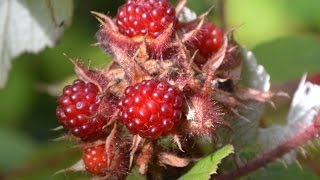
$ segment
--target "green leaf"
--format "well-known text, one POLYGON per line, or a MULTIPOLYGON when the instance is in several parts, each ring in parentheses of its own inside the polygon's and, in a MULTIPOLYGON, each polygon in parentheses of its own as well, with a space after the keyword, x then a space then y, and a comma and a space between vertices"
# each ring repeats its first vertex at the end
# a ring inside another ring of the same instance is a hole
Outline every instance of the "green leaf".
POLYGON ((230 154, 234 152, 234 149, 232 145, 227 145, 225 146, 214 153, 202 159, 193 166, 186 174, 179 178, 181 180, 195 180, 193 179, 201 180, 205 180, 210 179, 210 175, 215 174, 218 168, 218 164, 220 163, 222 159, 226 157, 230 154))
POLYGON ((130 173, 126 178, 126 180, 146 180, 146 177, 139 174, 139 171, 137 166, 133 167, 130 173))
POLYGON ((304 34, 307 32, 320 32, 320 13, 319 8, 320 4, 320 0, 306 0, 302 1, 282 0, 247 0, 243 1, 235 0, 229 0, 227 4, 226 10, 229 27, 240 26, 235 32, 237 41, 242 44, 251 47, 262 42, 266 42, 279 37, 296 34, 304 34), (256 18, 257 13, 260 17, 256 18))
POLYGON ((291 36, 277 39, 266 43, 261 44, 255 47, 253 51, 255 55, 261 64, 267 69, 271 76, 272 80, 278 82, 282 81, 286 81, 290 79, 300 79, 302 75, 306 72, 311 73, 315 72, 319 72, 319 68, 320 50, 319 52, 320 41, 317 37, 311 36, 291 36))
POLYGON ((320 5, 320 1, 316 0, 293 1, 291 1, 293 0, 281 0, 283 1, 279 3, 284 9, 287 13, 287 15, 299 22, 299 26, 306 26, 303 28, 309 28, 319 32, 320 28, 320 20, 319 22, 320 17, 320 13, 319 9, 320 5), (290 4, 289 6, 287 5, 290 4))
POLYGON ((279 0, 258 0, 260 1, 252 0, 240 1, 234 0, 230 0, 227 4, 227 11, 226 9, 229 27, 240 26, 235 32, 237 40, 242 44, 249 47, 262 42, 289 34, 293 34, 292 22, 292 18, 288 17, 285 13, 284 9, 279 5, 279 0), (259 18, 255 17, 258 13, 259 18))
POLYGON ((6 128, 0 128, 0 169, 5 172, 13 169, 18 165, 22 163, 25 159, 32 151, 36 149, 37 146, 36 146, 35 142, 26 135, 22 133, 20 133, 14 130, 6 128))
MULTIPOLYGON (((73 146, 69 140, 68 142, 49 142, 45 144, 37 146, 29 155, 25 157, 23 162, 18 165, 15 169, 6 174, 6 179, 15 180, 21 180, 19 179, 27 180, 44 179, 48 180, 52 180, 79 179, 89 179, 89 175, 82 172, 75 172, 65 173, 54 175, 54 173, 62 169, 67 168, 76 162, 81 158, 82 153, 80 149, 70 148, 73 146)), ((7 157, 12 157, 12 155, 7 157)))
POLYGON ((313 180, 320 179, 317 176, 307 169, 299 166, 296 164, 285 166, 283 164, 277 163, 272 163, 266 168, 257 170, 244 179, 251 179, 268 180, 272 179, 273 180, 300 180, 302 179, 313 180))
POLYGON ((26 117, 33 107, 33 100, 36 95, 33 90, 34 86, 33 81, 34 76, 30 72, 27 68, 31 69, 27 61, 17 61, 12 72, 11 70, 11 75, 7 85, 5 88, 0 90, 0 112, 1 116, 0 127, 19 127, 20 123, 26 120, 26 117))

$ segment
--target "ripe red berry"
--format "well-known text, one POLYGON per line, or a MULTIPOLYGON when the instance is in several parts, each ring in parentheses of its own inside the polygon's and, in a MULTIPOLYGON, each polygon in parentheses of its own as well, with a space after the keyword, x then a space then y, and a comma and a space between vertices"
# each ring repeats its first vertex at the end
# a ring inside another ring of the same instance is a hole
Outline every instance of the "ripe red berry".
POLYGON ((108 154, 105 149, 105 145, 101 145, 97 146, 91 147, 85 149, 82 158, 85 165, 86 170, 91 173, 97 175, 101 175, 105 174, 108 167, 108 154))
POLYGON ((309 76, 308 76, 307 80, 312 83, 319 85, 320 85, 320 73, 315 73, 317 74, 313 74, 309 76))
POLYGON ((75 80, 72 85, 66 86, 63 90, 63 95, 58 98, 58 106, 56 112, 57 117, 66 129, 70 130, 73 135, 80 138, 85 139, 95 136, 100 133, 101 129, 106 123, 106 119, 96 113, 98 109, 101 100, 97 97, 99 92, 99 88, 95 85, 91 83, 86 83, 80 80, 75 80))
POLYGON ((204 23, 200 31, 197 35, 196 40, 194 43, 194 46, 199 50, 199 54, 206 58, 210 57, 213 53, 217 52, 224 42, 224 34, 222 30, 217 27, 212 23, 210 22, 206 22, 208 23, 204 23))
POLYGON ((142 137, 153 139, 155 139, 162 135, 166 135, 172 130, 174 126, 181 118, 182 114, 181 110, 182 104, 182 99, 178 90, 174 87, 166 82, 162 82, 155 80, 148 80, 131 86, 127 87, 124 93, 124 96, 118 105, 121 109, 120 113, 120 117, 122 121, 128 129, 132 134, 137 134, 142 137))
POLYGON ((175 13, 175 9, 165 0, 127 0, 126 4, 122 5, 118 10, 116 19, 116 23, 119 28, 119 31, 123 34, 130 37, 145 36, 155 38, 159 36, 168 26, 171 23, 176 21, 175 13))

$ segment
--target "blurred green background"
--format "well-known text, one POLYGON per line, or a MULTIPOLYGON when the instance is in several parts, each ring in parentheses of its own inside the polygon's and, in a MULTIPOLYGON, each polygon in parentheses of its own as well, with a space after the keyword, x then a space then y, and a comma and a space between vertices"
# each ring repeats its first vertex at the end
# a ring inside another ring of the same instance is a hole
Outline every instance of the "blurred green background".
MULTIPOLYGON (((103 1, 75 1, 75 9, 72 26, 67 30, 55 48, 45 50, 39 54, 25 54, 14 60, 6 87, 0 91, 0 176, 9 179, 73 179, 79 176, 69 175, 51 176, 55 171, 67 167, 81 157, 80 153, 76 150, 70 148, 70 142, 53 142, 52 140, 64 132, 56 132, 49 130, 59 125, 55 117, 56 100, 41 89, 41 85, 54 84, 63 81, 74 74, 72 65, 62 53, 66 53, 70 57, 78 57, 87 62, 91 60, 91 64, 97 66, 105 65, 109 58, 98 48, 90 45, 96 42, 94 35, 98 28, 98 22, 88 13, 92 10, 106 13, 110 15, 115 15, 116 9, 123 1, 107 0, 103 1)), ((281 82, 299 79, 304 72, 320 72, 320 0, 293 1, 289 0, 228 0, 226 6, 226 16, 229 28, 236 27, 236 39, 244 46, 254 51, 259 62, 264 65, 271 76, 273 82, 281 82)), ((256 177, 267 179, 271 176, 275 179, 289 179, 305 177, 316 179, 305 167, 302 176, 297 176, 297 171, 302 171, 294 165, 289 167, 288 174, 277 176, 278 171, 286 172, 283 166, 277 167, 274 175, 266 177, 257 172, 256 177), (289 176, 290 172, 295 172, 293 176, 289 176)), ((189 0, 189 7, 199 13, 205 12, 216 1, 208 0, 189 0)), ((217 5, 208 18, 217 20, 217 5)), ((320 161, 316 161, 316 166, 320 166, 320 161)), ((79 175, 85 178, 85 174, 79 175)))

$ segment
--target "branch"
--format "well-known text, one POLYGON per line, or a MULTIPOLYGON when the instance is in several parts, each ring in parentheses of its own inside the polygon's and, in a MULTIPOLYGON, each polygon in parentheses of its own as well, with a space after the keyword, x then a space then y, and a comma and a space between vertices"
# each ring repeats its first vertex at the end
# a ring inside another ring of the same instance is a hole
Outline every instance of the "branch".
POLYGON ((284 143, 278 146, 272 150, 261 155, 255 159, 250 161, 244 165, 225 175, 221 175, 216 178, 218 180, 222 180, 235 179, 248 174, 249 173, 258 169, 279 158, 280 158, 287 153, 299 147, 305 143, 313 139, 319 135, 320 133, 320 113, 318 113, 315 118, 314 123, 303 130, 303 131, 292 137, 284 143))
POLYGON ((226 1, 228 0, 218 0, 218 9, 221 26, 221 28, 224 32, 226 29, 227 24, 226 19, 226 1))

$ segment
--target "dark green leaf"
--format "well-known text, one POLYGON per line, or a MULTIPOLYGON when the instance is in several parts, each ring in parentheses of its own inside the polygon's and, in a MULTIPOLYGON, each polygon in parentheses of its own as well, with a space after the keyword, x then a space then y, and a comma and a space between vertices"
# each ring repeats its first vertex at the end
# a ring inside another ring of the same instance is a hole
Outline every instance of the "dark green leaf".
POLYGON ((268 180, 272 179, 273 180, 282 180, 286 179, 291 180, 299 180, 303 179, 308 180, 315 180, 320 178, 313 174, 308 169, 304 168, 301 169, 297 164, 293 164, 289 165, 286 167, 282 164, 278 163, 274 163, 263 169, 261 169, 249 175, 247 179, 251 179, 268 180))
POLYGON ((30 154, 36 147, 35 143, 29 138, 25 135, 14 131, 9 129, 5 129, 1 128, 0 131, 0 169, 4 171, 8 171, 11 170, 17 165, 21 163, 25 160, 26 156, 30 154))
POLYGON ((319 67, 320 53, 319 49, 320 45, 320 40, 314 37, 304 36, 300 36, 296 37, 286 37, 282 38, 266 43, 261 44, 255 47, 253 51, 257 58, 260 63, 265 66, 267 70, 271 75, 271 81, 283 81, 291 79, 300 79, 302 75, 306 72, 310 73, 319 71, 319 67))

